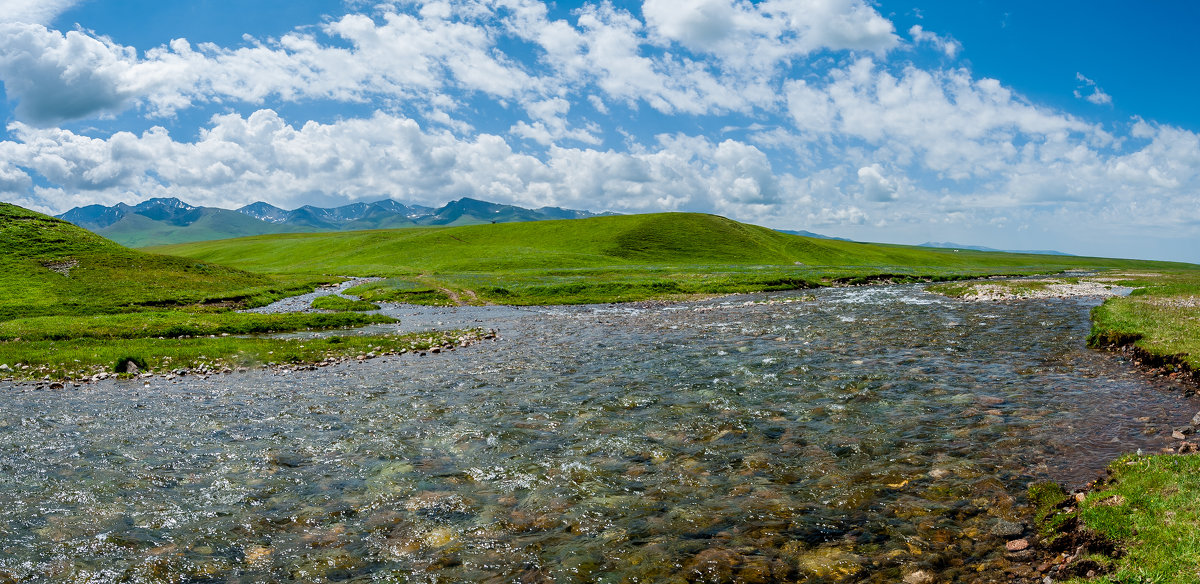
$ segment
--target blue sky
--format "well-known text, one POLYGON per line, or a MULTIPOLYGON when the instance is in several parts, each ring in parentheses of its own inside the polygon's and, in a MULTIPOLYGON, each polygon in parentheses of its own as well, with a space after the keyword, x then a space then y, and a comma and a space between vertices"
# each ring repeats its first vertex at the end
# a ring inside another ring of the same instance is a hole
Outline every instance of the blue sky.
POLYGON ((1200 112, 1190 106, 1200 83, 1192 62, 1200 44, 1185 28, 1200 20, 1197 4, 1062 1, 666 0, 543 3, 537 0, 343 1, 291 0, 165 2, 141 0, 0 0, 0 119, 0 199, 55 214, 80 205, 173 196, 194 204, 234 208, 260 199, 285 208, 381 199, 435 205, 464 196, 531 207, 546 205, 621 212, 702 211, 772 227, 884 242, 952 241, 1009 249, 1057 249, 1075 254, 1200 261, 1200 112))

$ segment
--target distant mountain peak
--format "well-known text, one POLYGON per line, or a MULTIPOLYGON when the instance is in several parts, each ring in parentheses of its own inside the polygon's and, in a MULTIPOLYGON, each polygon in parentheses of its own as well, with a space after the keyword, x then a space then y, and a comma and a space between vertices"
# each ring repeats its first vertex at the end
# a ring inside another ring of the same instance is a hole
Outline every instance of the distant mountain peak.
POLYGON ((306 205, 290 211, 259 200, 234 210, 192 206, 176 198, 153 198, 132 206, 120 203, 110 207, 94 205, 72 209, 58 217, 127 245, 141 246, 274 233, 402 228, 429 225, 458 225, 584 218, 598 215, 592 212, 553 208, 537 210, 462 197, 437 208, 406 204, 387 198, 369 202, 356 202, 331 208, 306 205))

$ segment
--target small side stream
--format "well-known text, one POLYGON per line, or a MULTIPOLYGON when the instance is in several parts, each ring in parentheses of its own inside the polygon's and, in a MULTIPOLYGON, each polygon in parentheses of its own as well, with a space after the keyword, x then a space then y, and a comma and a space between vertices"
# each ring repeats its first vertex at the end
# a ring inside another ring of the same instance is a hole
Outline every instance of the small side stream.
POLYGON ((1011 582, 1004 542, 1027 533, 1024 489, 1032 480, 1088 481, 1120 452, 1157 451, 1200 406, 1164 381, 1146 378, 1112 356, 1085 349, 1088 302, 1070 299, 1004 304, 958 302, 901 286, 749 296, 663 306, 388 308, 408 329, 483 326, 500 330, 504 340, 428 357, 407 355, 295 374, 263 371, 196 379, 103 382, 57 392, 3 385, 0 428, 0 572, 20 581, 311 582, 895 582, 919 569, 944 582, 1011 582))

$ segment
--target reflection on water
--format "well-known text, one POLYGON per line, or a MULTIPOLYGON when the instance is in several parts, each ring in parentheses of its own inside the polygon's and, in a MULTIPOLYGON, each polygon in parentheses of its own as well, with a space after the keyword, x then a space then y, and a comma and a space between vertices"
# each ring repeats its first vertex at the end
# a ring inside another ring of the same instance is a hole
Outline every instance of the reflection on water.
POLYGON ((1001 581, 1005 541, 1026 532, 1022 492, 1033 478, 1082 483, 1118 453, 1163 445, 1163 431, 1200 407, 1083 348, 1087 306, 1077 303, 971 304, 939 299, 910 286, 748 297, 652 308, 619 307, 400 309, 405 326, 484 324, 499 328, 505 340, 432 357, 407 356, 303 374, 252 373, 182 381, 112 382, 59 392, 5 386, 0 423, 0 579, 83 582, 723 582, 894 582, 918 568, 945 581, 1001 581))

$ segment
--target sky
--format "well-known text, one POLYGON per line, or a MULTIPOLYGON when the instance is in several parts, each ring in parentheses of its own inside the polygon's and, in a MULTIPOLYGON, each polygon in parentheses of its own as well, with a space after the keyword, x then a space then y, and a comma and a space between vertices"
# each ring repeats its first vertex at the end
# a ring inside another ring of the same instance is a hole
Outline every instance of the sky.
POLYGON ((536 0, 192 0, 0 0, 0 200, 53 214, 78 206, 177 197, 191 204, 235 208, 260 200, 288 209, 310 204, 329 206, 387 198, 434 207, 464 196, 527 207, 550 206, 627 213, 682 211, 711 213, 770 227, 887 243, 953 242, 1004 249, 1052 249, 1074 254, 1200 262, 1200 108, 1195 108, 1200 37, 1187 30, 1200 20, 1200 3, 1045 0, 618 0, 595 2, 543 2, 536 0))

